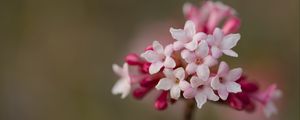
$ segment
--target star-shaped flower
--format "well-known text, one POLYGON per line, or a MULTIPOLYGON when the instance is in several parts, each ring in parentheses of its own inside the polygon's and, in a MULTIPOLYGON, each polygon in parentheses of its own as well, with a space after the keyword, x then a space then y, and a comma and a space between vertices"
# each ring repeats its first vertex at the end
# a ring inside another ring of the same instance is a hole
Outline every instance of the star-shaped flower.
POLYGON ((219 66, 219 68, 217 74, 212 79, 211 85, 214 90, 217 90, 219 95, 222 100, 226 100, 228 96, 229 93, 237 93, 242 91, 240 84, 239 84, 236 82, 234 82, 240 78, 242 74, 242 70, 241 68, 237 68, 230 70, 229 71, 229 67, 226 62, 221 62, 219 66))
POLYGON ((208 43, 211 47, 211 52, 213 57, 215 58, 219 58, 223 53, 229 56, 236 57, 238 57, 238 55, 235 51, 231 50, 237 43, 240 39, 240 34, 229 34, 225 36, 221 30, 222 29, 216 28, 213 33, 213 35, 209 35, 207 38, 207 41, 208 43))
POLYGON ((170 32, 172 36, 175 40, 178 40, 173 44, 174 46, 174 50, 179 50, 185 47, 188 49, 193 50, 194 50, 196 46, 194 44, 198 42, 200 40, 206 37, 206 34, 201 32, 197 33, 196 32, 195 25, 192 21, 188 20, 190 21, 186 21, 184 28, 185 29, 178 29, 170 28, 170 32))
POLYGON ((177 65, 176 64, 174 60, 171 56, 173 51, 173 45, 171 44, 165 47, 165 50, 163 47, 158 41, 154 41, 152 45, 153 49, 154 50, 148 50, 141 54, 141 57, 145 58, 146 60, 147 61, 151 63, 150 67, 149 68, 149 72, 150 74, 154 74, 160 71, 162 67, 169 68, 173 68, 177 65))
POLYGON ((178 99, 180 96, 181 91, 184 91, 189 85, 189 84, 185 79, 185 72, 183 68, 181 67, 174 70, 170 69, 164 69, 163 73, 164 71, 165 78, 160 79, 159 83, 156 86, 157 89, 162 90, 170 90, 170 92, 171 98, 176 99, 178 99))
POLYGON ((128 70, 128 64, 126 63, 124 63, 122 68, 115 64, 113 64, 113 70, 119 77, 120 75, 120 78, 115 84, 112 89, 112 93, 116 95, 117 94, 121 94, 121 98, 123 99, 124 98, 129 94, 131 87, 131 81, 130 76, 128 70))
POLYGON ((183 50, 181 53, 182 58, 188 63, 186 70, 189 75, 194 73, 196 72, 199 78, 203 80, 207 80, 210 74, 210 72, 209 67, 215 65, 217 62, 217 60, 210 55, 209 54, 209 47, 206 41, 205 40, 201 40, 199 44, 196 44, 197 46, 195 50, 196 51, 191 52, 188 50, 183 50))
POLYGON ((205 81, 199 78, 199 77, 194 76, 190 79, 191 85, 192 86, 188 88, 184 91, 183 95, 184 97, 189 99, 190 98, 195 98, 195 99, 197 103, 197 107, 200 109, 201 109, 203 105, 207 102, 207 98, 208 100, 217 101, 219 100, 219 97, 215 94, 213 90, 210 86, 210 80, 205 80, 205 81))

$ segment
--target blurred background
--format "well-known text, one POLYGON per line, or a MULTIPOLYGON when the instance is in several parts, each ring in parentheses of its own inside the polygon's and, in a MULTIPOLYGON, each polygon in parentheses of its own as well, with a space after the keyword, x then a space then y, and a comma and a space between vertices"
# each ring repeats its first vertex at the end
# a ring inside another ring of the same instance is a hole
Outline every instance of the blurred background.
MULTIPOLYGON (((111 94, 111 88, 118 78, 113 73, 111 67, 112 63, 122 64, 122 59, 128 51, 142 52, 137 48, 146 46, 151 40, 169 37, 168 31, 170 26, 182 27, 184 23, 182 12, 182 4, 188 1, 200 5, 201 0, 75 0, 0 0, 0 120, 131 120, 165 120, 169 119, 178 120, 182 119, 182 111, 180 102, 162 112, 156 111, 153 106, 154 97, 146 97, 147 100, 137 101, 130 96, 123 100, 111 94), (138 47, 136 43, 142 43, 138 47)), ((228 59, 232 66, 242 66, 252 80, 263 81, 263 86, 276 82, 284 94, 282 98, 277 104, 279 108, 279 113, 270 119, 275 120, 299 120, 299 0, 224 0, 223 2, 230 5, 237 10, 242 20, 242 26, 241 30, 242 38, 236 49, 241 57, 237 59, 228 59)), ((247 114, 243 112, 237 112, 229 108, 208 103, 203 109, 196 111, 196 119, 219 120, 243 120, 247 118, 262 120, 267 119, 260 113, 247 114)))

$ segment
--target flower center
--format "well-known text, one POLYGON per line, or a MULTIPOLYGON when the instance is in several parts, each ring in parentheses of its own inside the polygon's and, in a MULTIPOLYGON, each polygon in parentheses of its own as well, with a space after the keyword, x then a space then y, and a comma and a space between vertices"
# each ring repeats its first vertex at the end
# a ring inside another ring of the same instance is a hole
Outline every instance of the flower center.
POLYGON ((199 90, 200 90, 204 89, 204 85, 200 85, 196 88, 199 90))
POLYGON ((225 81, 223 77, 220 77, 219 79, 220 83, 223 83, 221 84, 225 83, 225 81))
POLYGON ((195 63, 198 65, 202 64, 203 62, 204 61, 200 58, 197 58, 195 63))
POLYGON ((178 79, 176 79, 175 82, 177 84, 179 84, 180 80, 178 79))

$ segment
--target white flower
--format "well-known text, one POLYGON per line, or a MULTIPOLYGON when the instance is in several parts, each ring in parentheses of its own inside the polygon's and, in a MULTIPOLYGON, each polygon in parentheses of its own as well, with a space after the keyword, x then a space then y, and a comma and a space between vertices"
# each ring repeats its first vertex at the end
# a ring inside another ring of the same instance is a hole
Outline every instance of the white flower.
POLYGON ((235 81, 239 79, 241 77, 242 73, 242 69, 240 68, 236 68, 229 71, 229 67, 226 62, 221 62, 219 66, 219 67, 216 77, 215 75, 212 79, 211 85, 214 90, 217 90, 219 95, 222 100, 226 100, 228 96, 229 93, 237 93, 242 91, 240 84, 236 83, 235 81))
POLYGON ((199 78, 203 80, 207 80, 210 74, 210 72, 209 67, 215 65, 217 62, 217 60, 213 58, 213 57, 209 55, 209 48, 207 42, 203 40, 200 40, 202 41, 198 44, 196 44, 197 46, 195 51, 191 52, 188 50, 183 50, 181 53, 182 58, 188 63, 186 70, 189 75, 194 73, 196 72, 199 78))
POLYGON ((205 81, 195 76, 194 76, 190 79, 191 85, 191 87, 185 90, 183 95, 184 95, 185 98, 190 98, 194 97, 197 103, 197 107, 200 109, 201 109, 203 105, 207 102, 207 98, 209 100, 215 101, 218 101, 219 99, 219 97, 215 94, 213 90, 210 86, 210 80, 205 80, 205 81))
POLYGON ((112 93, 115 95, 117 94, 121 94, 121 98, 123 99, 124 98, 129 94, 131 87, 131 81, 130 76, 128 70, 128 64, 126 63, 124 63, 122 68, 115 64, 113 64, 113 70, 116 74, 120 76, 120 78, 113 87, 112 89, 112 93))
POLYGON ((206 34, 201 32, 200 32, 196 34, 196 30, 195 25, 192 21, 188 20, 190 21, 186 21, 184 28, 185 29, 178 29, 170 28, 170 32, 172 36, 175 40, 177 40, 178 41, 174 42, 174 50, 177 50, 175 51, 182 49, 184 47, 185 47, 190 50, 194 50, 196 47, 197 42, 202 39, 206 38, 206 34))
POLYGON ((167 46, 166 46, 165 50, 163 47, 158 41, 154 41, 152 45, 153 49, 154 50, 148 50, 140 55, 144 58, 147 59, 145 60, 151 63, 150 67, 149 68, 149 72, 150 74, 154 74, 158 72, 159 72, 162 67, 169 68, 173 68, 177 65, 176 64, 174 60, 171 56, 173 51, 173 46, 171 44, 167 46))
POLYGON ((238 55, 235 51, 231 50, 237 43, 240 39, 240 34, 229 34, 225 36, 224 35, 222 31, 218 28, 216 28, 213 33, 213 35, 209 35, 207 38, 207 41, 208 43, 211 47, 211 52, 213 57, 215 58, 219 58, 223 53, 229 56, 236 57, 238 57, 238 55))
POLYGON ((163 73, 164 71, 165 78, 160 79, 159 83, 156 86, 157 89, 162 90, 170 90, 170 92, 171 98, 176 99, 178 99, 180 96, 180 92, 185 90, 189 85, 189 84, 185 79, 185 72, 183 68, 181 67, 174 70, 170 69, 164 69, 163 73))

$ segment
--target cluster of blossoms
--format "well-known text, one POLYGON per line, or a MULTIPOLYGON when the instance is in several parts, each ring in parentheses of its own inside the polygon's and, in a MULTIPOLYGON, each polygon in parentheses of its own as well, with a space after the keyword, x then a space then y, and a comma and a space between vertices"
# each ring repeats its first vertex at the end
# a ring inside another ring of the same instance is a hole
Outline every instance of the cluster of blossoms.
POLYGON ((183 28, 184 29, 170 28, 171 35, 174 39, 174 42, 164 46, 157 41, 155 41, 145 49, 141 56, 133 53, 126 55, 123 67, 113 64, 113 71, 121 77, 114 86, 112 90, 112 94, 121 94, 121 98, 125 98, 133 88, 132 94, 136 99, 141 99, 152 90, 160 91, 154 105, 156 109, 163 110, 167 108, 168 104, 172 104, 179 100, 194 99, 199 109, 207 102, 210 101, 227 105, 237 110, 254 111, 258 103, 264 106, 264 111, 267 116, 277 112, 272 100, 279 98, 280 93, 275 84, 272 85, 264 91, 260 91, 257 84, 248 81, 247 77, 243 73, 242 68, 236 68, 230 69, 227 63, 218 59, 224 55, 232 57, 238 57, 238 54, 231 49, 236 46, 241 36, 236 32, 240 25, 240 20, 236 15, 235 10, 219 2, 206 1, 200 9, 188 3, 184 5, 183 12, 187 19, 183 28), (137 68, 129 73, 129 67, 137 68))

